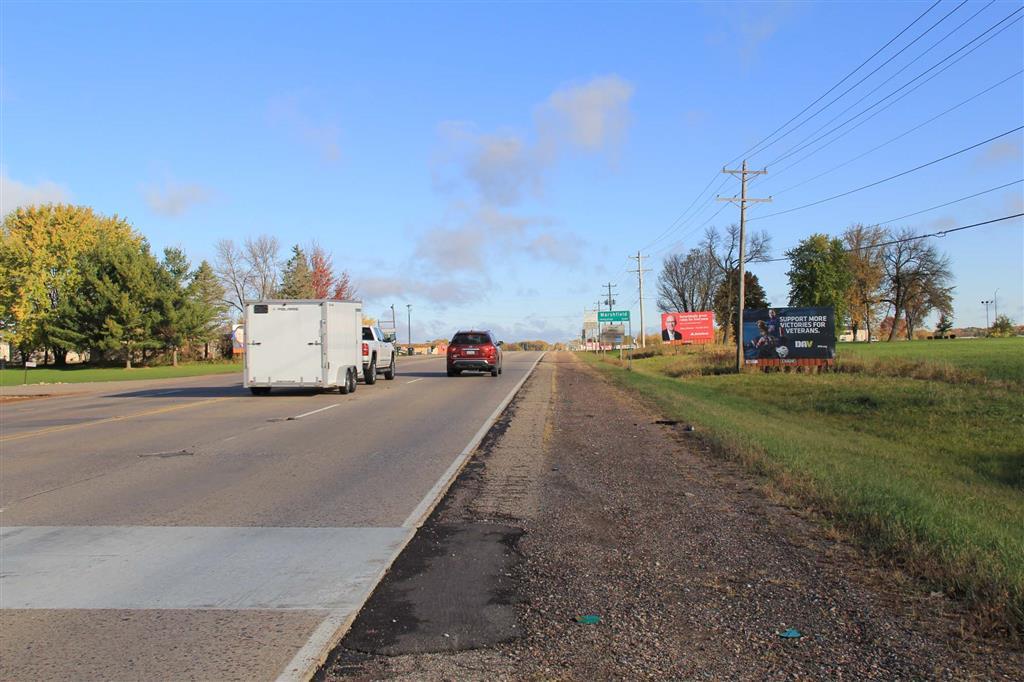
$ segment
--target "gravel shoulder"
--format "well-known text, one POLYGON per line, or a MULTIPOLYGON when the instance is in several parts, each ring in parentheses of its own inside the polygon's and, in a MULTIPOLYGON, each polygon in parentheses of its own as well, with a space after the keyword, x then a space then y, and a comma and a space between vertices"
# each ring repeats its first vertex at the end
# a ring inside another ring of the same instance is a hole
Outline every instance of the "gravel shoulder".
POLYGON ((974 636, 961 606, 869 555, 817 521, 812 511, 792 507, 763 482, 704 448, 698 435, 677 426, 656 424, 660 417, 610 385, 566 352, 547 355, 424 528, 457 524, 492 524, 523 530, 511 550, 516 556, 502 585, 505 601, 517 612, 519 637, 469 651, 442 644, 432 653, 388 656, 341 646, 321 672, 320 679, 790 679, 1020 679, 1024 656, 1019 644, 974 636), (598 624, 578 624, 577 616, 600 615, 598 624), (779 637, 792 628, 800 637, 779 637))

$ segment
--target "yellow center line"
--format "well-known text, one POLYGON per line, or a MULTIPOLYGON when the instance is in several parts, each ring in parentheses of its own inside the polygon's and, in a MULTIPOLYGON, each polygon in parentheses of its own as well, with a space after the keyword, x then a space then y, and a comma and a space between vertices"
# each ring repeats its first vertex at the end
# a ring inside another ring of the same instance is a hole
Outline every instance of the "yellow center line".
POLYGON ((175 411, 197 406, 210 404, 230 399, 230 397, 219 397, 185 404, 173 405, 130 414, 111 417, 89 422, 56 426, 0 438, 0 444, 16 440, 78 428, 81 428, 130 419, 175 411))

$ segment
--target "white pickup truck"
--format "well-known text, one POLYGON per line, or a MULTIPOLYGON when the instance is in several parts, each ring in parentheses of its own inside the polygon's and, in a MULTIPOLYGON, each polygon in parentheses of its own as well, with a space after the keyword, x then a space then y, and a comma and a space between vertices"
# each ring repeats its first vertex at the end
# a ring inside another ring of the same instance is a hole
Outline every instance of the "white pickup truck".
POLYGON ((361 348, 364 380, 367 385, 375 384, 377 374, 383 374, 386 380, 393 380, 396 375, 396 354, 393 342, 376 326, 362 326, 362 343, 361 348))

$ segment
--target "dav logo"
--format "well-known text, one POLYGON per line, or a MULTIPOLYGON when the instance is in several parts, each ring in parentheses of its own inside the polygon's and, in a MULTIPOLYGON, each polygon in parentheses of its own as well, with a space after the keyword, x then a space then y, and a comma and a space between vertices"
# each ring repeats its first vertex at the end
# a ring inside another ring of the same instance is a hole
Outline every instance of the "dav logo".
POLYGON ((813 341, 805 340, 799 340, 794 342, 794 347, 799 348, 813 348, 813 341))

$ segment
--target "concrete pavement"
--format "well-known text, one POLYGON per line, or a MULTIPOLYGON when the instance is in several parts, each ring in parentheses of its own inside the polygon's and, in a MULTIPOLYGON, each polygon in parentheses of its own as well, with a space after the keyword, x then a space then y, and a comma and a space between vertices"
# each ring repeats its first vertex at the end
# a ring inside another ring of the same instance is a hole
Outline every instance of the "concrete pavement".
POLYGON ((456 469, 467 443, 482 435, 480 428, 532 367, 539 353, 508 353, 503 376, 444 377, 444 358, 402 358, 398 379, 360 387, 354 394, 281 393, 255 399, 241 388, 238 376, 199 377, 5 405, 0 446, 3 450, 0 493, 3 551, 0 584, 0 670, 4 679, 54 678, 77 679, 272 679, 285 672, 301 676, 355 612, 456 469))

